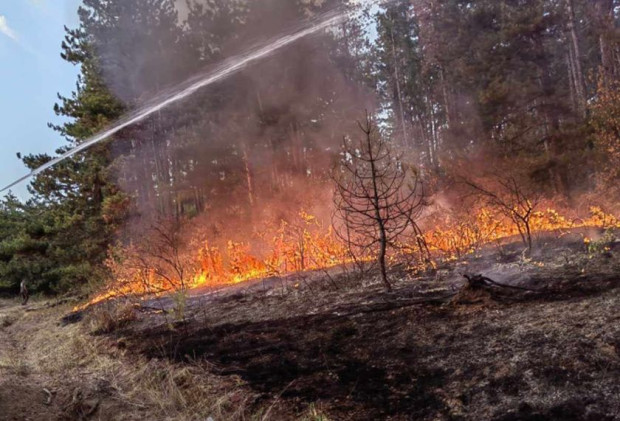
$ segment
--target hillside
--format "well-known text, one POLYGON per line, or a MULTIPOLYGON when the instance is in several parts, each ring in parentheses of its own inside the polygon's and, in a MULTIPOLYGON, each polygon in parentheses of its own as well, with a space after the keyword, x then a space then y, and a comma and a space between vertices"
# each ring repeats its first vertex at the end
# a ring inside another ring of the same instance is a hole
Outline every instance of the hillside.
MULTIPOLYGON (((11 419, 218 419, 273 419, 352 420, 375 419, 614 420, 620 411, 620 315, 620 249, 615 242, 600 250, 586 250, 577 232, 560 238, 549 235, 530 259, 522 258, 517 244, 486 248, 480 255, 441 265, 434 273, 412 275, 403 270, 391 274, 397 280, 393 293, 383 292, 378 276, 316 273, 252 283, 215 291, 194 291, 182 300, 170 296, 143 301, 140 308, 117 302, 101 304, 85 311, 80 322, 67 324, 59 319, 69 311, 67 305, 52 307, 40 302, 23 309, 5 300, 0 308, 1 330, 0 365, 2 376, 0 411, 11 419), (495 286, 478 290, 467 288, 461 273, 481 273, 506 287, 495 286)), ((75 313, 64 322, 79 320, 75 313)))

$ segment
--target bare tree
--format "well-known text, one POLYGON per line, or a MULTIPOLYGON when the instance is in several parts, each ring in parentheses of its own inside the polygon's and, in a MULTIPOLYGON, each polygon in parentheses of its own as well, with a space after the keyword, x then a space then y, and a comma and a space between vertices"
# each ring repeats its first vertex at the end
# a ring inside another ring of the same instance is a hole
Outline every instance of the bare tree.
POLYGON ((404 236, 411 233, 420 233, 415 221, 424 206, 424 197, 423 190, 416 171, 408 167, 402 162, 401 157, 392 153, 389 143, 381 137, 371 116, 367 114, 365 121, 358 123, 363 134, 357 142, 344 138, 342 157, 333 174, 336 186, 334 198, 337 219, 340 223, 335 230, 339 237, 346 242, 353 255, 357 253, 363 257, 375 256, 380 268, 382 279, 387 289, 392 290, 387 275, 387 258, 389 249, 397 248, 404 236))
POLYGON ((183 241, 181 237, 181 228, 180 223, 176 220, 160 220, 153 223, 148 239, 142 244, 141 249, 142 255, 147 257, 154 273, 158 278, 168 284, 171 289, 178 290, 184 290, 188 287, 188 283, 196 272, 194 256, 187 253, 182 250, 183 241))
POLYGON ((170 290, 177 291, 183 291, 187 289, 198 270, 195 257, 191 252, 183 249, 182 244, 180 222, 172 220, 157 220, 144 230, 142 238, 136 240, 111 254, 106 263, 115 281, 114 289, 117 295, 139 294, 146 293, 157 293, 170 290))
POLYGON ((477 195, 489 205, 496 208, 514 223, 521 237, 524 244, 527 248, 528 254, 532 249, 532 242, 531 219, 536 209, 540 202, 541 193, 534 188, 528 188, 527 182, 521 181, 512 175, 495 175, 492 177, 488 177, 487 182, 493 184, 488 186, 469 180, 464 181, 473 191, 477 195))

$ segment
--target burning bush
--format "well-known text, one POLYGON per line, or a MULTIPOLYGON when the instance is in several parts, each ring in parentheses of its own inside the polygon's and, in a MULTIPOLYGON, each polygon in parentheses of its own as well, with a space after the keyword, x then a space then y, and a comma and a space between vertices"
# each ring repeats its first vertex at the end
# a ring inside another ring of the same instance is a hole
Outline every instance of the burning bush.
MULTIPOLYGON (((160 226, 144 236, 139 244, 135 242, 126 246, 119 246, 111 250, 107 263, 112 278, 105 290, 93 298, 89 304, 97 303, 112 297, 121 296, 139 298, 144 295, 175 291, 183 293, 188 289, 204 286, 228 285, 270 276, 278 276, 293 272, 317 270, 353 263, 358 259, 366 260, 377 257, 369 254, 353 257, 347 243, 320 219, 302 210, 294 221, 281 221, 277 227, 254 236, 251 240, 260 245, 264 253, 255 253, 250 242, 237 242, 229 240, 224 247, 213 246, 202 237, 202 247, 180 246, 184 233, 179 224, 163 225, 177 230, 171 234, 160 226)), ((395 244, 393 252, 386 261, 386 265, 413 259, 419 264, 409 266, 416 268, 429 264, 433 266, 438 259, 454 259, 479 250, 483 245, 520 235, 518 227, 503 213, 493 207, 481 207, 476 212, 456 214, 433 220, 434 227, 422 233, 417 224, 395 244)), ((530 228, 532 233, 583 228, 620 229, 620 220, 598 207, 591 207, 587 218, 570 218, 551 208, 531 213, 530 228)), ((184 240, 184 244, 195 244, 195 241, 184 240)))
POLYGON ((113 248, 106 263, 111 275, 111 280, 105 291, 97 295, 90 303, 96 303, 115 296, 141 296, 145 294, 158 294, 168 291, 182 291, 203 286, 229 285, 269 276, 278 276, 293 272, 323 269, 350 262, 351 258, 346 247, 337 237, 332 229, 313 215, 301 210, 293 221, 281 221, 279 225, 249 238, 244 242, 229 240, 225 242, 223 247, 214 246, 210 241, 200 236, 195 237, 190 224, 165 223, 161 222, 150 230, 139 240, 126 245, 113 248), (254 252, 253 244, 260 245, 261 253, 254 252), (181 247, 181 237, 184 241, 181 247))

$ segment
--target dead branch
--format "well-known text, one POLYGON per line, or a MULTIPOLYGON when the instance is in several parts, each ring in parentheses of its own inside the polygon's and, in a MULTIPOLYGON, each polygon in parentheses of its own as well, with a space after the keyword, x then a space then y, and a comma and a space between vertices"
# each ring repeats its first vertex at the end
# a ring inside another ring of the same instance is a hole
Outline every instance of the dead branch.
POLYGON ((53 399, 53 393, 49 390, 47 388, 43 388, 43 392, 47 395, 47 398, 45 402, 45 405, 49 406, 51 403, 53 399))
POLYGON ((398 310, 419 305, 437 305, 446 303, 451 298, 455 296, 458 292, 452 292, 443 296, 428 298, 405 300, 372 305, 360 306, 355 308, 347 312, 336 312, 337 316, 344 317, 353 316, 355 315, 398 310))

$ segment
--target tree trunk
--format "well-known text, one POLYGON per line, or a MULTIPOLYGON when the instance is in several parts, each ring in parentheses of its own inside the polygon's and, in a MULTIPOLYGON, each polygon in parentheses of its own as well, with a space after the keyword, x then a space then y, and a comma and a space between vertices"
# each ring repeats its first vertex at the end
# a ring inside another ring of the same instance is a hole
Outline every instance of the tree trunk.
POLYGON ((379 239, 380 243, 380 250, 378 260, 381 272, 382 280, 385 285, 387 290, 391 291, 392 287, 387 277, 387 272, 385 258, 386 260, 387 242, 387 236, 383 216, 381 213, 381 206, 377 183, 378 175, 375 160, 372 150, 371 136, 368 132, 367 137, 368 148, 370 160, 373 191, 373 203, 376 221, 378 225, 380 237, 379 239))
POLYGON ((252 178, 247 150, 247 146, 245 144, 243 147, 243 156, 244 168, 246 177, 248 194, 248 198, 250 206, 253 206, 255 202, 254 197, 253 185, 252 178))
POLYGON ((599 32, 599 44, 601 59, 602 75, 604 84, 608 86, 614 81, 617 74, 617 65, 614 55, 613 41, 610 39, 615 29, 614 25, 613 4, 614 0, 597 0, 596 7, 596 13, 595 22, 599 32))
POLYGON ((569 90, 571 106, 573 110, 577 110, 578 106, 577 97, 575 90, 576 83, 575 82, 575 77, 571 57, 572 55, 570 51, 566 53, 566 63, 568 75, 569 85, 569 90))
POLYGON ((382 230, 381 248, 379 258, 378 257, 381 272, 382 280, 385 285, 387 290, 390 291, 393 289, 387 277, 386 263, 385 258, 386 260, 386 247, 385 234, 382 230))
POLYGON ((573 70, 575 86, 575 90, 578 106, 577 113, 581 118, 585 118, 586 114, 586 100, 585 83, 581 63, 581 56, 579 44, 579 40, 576 28, 573 0, 566 0, 568 20, 567 25, 570 37, 569 48, 571 55, 571 61, 573 70))
POLYGON ((393 27, 391 27, 390 32, 392 47, 392 51, 394 63, 394 76, 397 101, 399 108, 399 119, 401 124, 402 134, 402 146, 408 146, 408 138, 407 134, 405 117, 402 96, 400 84, 400 78, 398 68, 398 61, 396 51, 393 27))

